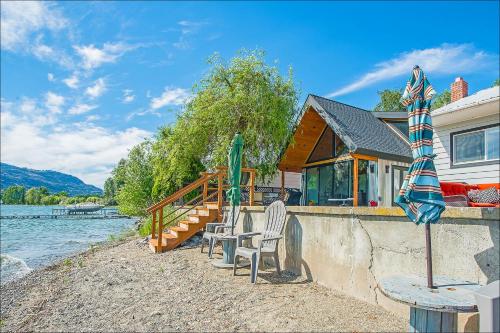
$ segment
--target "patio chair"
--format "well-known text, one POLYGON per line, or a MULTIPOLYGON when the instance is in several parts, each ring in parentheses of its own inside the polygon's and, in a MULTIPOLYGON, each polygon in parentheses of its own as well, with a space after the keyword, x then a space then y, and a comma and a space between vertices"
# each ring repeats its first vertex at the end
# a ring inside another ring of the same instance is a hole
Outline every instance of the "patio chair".
MULTIPOLYGON (((233 211, 232 206, 224 213, 223 222, 217 223, 206 223, 206 230, 203 235, 201 242, 201 251, 203 254, 203 251, 205 240, 207 240, 209 245, 208 257, 212 259, 213 250, 217 241, 217 234, 223 234, 226 230, 232 228, 232 221, 233 211)), ((234 228, 239 218, 240 210, 240 206, 235 206, 234 209, 235 221, 234 228)))
POLYGON ((286 209, 283 201, 275 201, 265 210, 265 227, 263 232, 251 232, 239 234, 237 236, 237 247, 235 251, 235 255, 233 269, 233 275, 236 275, 236 271, 239 259, 239 257, 244 257, 250 259, 251 263, 251 282, 255 284, 257 280, 258 268, 261 258, 265 256, 272 256, 274 260, 276 268, 278 274, 281 275, 280 265, 278 251, 278 243, 282 236, 286 218, 286 209), (243 240, 251 238, 258 235, 262 237, 259 239, 256 247, 250 246, 243 246, 243 240))

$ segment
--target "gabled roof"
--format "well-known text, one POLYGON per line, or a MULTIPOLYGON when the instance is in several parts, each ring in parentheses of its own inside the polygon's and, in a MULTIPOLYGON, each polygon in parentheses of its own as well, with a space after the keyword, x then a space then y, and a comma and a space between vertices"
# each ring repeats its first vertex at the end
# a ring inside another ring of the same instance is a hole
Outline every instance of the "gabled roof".
POLYGON ((369 111, 338 102, 329 99, 314 95, 309 95, 304 106, 306 110, 311 105, 328 125, 344 142, 352 153, 364 154, 392 160, 407 162, 411 162, 413 158, 409 144, 406 142, 382 121, 376 117, 369 111))

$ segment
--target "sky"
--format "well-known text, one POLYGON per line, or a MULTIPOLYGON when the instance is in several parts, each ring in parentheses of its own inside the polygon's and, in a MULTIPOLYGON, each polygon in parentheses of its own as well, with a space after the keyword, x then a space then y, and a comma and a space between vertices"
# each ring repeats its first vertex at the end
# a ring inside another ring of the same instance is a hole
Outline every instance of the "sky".
POLYGON ((242 49, 263 49, 266 53, 266 61, 286 76, 291 65, 302 103, 309 92, 371 110, 378 102, 378 90, 403 88, 414 64, 420 65, 438 92, 448 89, 455 77, 462 76, 469 84, 470 93, 489 87, 499 76, 499 2, 452 2, 370 2, 143 2, 25 2, 1 1, 1 160, 6 163, 37 169, 49 169, 72 174, 91 184, 101 187, 115 165, 136 144, 154 135, 158 127, 174 122, 183 105, 191 97, 191 87, 208 72, 207 58, 216 52, 228 61, 242 49))

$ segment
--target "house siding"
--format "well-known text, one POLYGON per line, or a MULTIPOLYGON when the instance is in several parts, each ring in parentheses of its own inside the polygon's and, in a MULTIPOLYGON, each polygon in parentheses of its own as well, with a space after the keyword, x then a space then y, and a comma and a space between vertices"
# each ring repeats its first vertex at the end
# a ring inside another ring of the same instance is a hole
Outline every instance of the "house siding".
POLYGON ((445 126, 435 127, 434 129, 433 144, 434 152, 437 156, 434 160, 439 179, 440 181, 457 182, 464 182, 474 184, 497 183, 499 182, 500 171, 499 162, 485 165, 457 167, 451 168, 451 163, 450 158, 451 154, 450 139, 450 134, 454 132, 470 129, 478 127, 496 124, 500 123, 500 115, 496 114, 489 116, 475 119, 463 122, 459 122, 445 126))

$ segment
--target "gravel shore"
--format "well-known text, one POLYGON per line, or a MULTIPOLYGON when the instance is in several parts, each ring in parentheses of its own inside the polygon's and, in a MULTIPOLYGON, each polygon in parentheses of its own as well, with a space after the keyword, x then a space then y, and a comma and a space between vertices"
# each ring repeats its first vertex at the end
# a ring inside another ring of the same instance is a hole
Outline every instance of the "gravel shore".
POLYGON ((60 262, 44 269, 33 272, 21 279, 1 287, 1 331, 99 331, 103 332, 120 331, 339 331, 347 332, 382 331, 407 331, 407 321, 378 307, 328 289, 286 272, 279 278, 273 270, 261 272, 256 286, 249 283, 249 269, 240 269, 238 276, 232 277, 232 271, 217 269, 210 264, 205 253, 201 255, 199 247, 184 247, 162 254, 152 254, 147 247, 146 243, 139 239, 130 239, 124 242, 107 244, 60 262))

